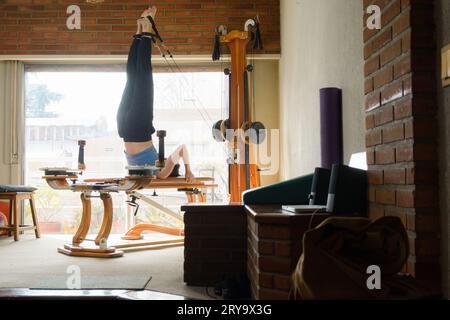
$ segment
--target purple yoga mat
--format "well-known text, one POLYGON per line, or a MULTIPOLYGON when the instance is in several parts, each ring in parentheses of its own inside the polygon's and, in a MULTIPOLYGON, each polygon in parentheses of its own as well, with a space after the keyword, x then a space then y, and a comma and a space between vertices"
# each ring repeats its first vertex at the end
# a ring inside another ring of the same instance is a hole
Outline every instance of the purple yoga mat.
POLYGON ((342 164, 343 154, 342 121, 342 90, 337 88, 324 88, 320 90, 320 110, 321 132, 321 158, 322 168, 332 169, 331 168, 333 164, 342 164))

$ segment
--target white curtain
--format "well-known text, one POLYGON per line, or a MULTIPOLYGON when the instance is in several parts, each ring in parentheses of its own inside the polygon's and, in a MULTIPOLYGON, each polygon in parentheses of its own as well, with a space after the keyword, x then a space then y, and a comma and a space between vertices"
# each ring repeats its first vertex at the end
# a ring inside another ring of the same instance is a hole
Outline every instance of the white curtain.
POLYGON ((24 63, 20 61, 0 61, 0 157, 0 184, 23 184, 24 136, 24 96, 25 76, 24 63))

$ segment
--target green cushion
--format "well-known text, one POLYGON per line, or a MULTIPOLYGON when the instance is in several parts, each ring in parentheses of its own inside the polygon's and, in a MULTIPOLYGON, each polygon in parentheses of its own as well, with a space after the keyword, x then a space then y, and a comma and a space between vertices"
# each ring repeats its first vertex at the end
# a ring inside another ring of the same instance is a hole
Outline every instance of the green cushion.
POLYGON ((246 191, 242 195, 244 205, 265 204, 299 205, 308 204, 309 200, 308 197, 311 191, 312 182, 314 174, 310 174, 282 182, 246 191))

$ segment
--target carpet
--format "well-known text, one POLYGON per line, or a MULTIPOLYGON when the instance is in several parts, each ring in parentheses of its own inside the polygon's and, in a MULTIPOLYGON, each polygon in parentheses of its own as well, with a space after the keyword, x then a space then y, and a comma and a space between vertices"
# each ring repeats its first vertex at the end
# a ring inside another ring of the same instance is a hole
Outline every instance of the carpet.
POLYGON ((108 259, 77 257, 71 257, 56 252, 57 247, 63 245, 67 240, 50 236, 44 236, 40 239, 34 239, 31 235, 21 236, 20 242, 15 242, 10 238, 0 237, 0 288, 64 289, 68 289, 67 284, 74 271, 79 272, 81 289, 101 289, 150 290, 179 295, 194 299, 208 299, 205 288, 188 287, 184 284, 183 277, 184 247, 178 247, 155 250, 124 253, 124 257, 108 259))

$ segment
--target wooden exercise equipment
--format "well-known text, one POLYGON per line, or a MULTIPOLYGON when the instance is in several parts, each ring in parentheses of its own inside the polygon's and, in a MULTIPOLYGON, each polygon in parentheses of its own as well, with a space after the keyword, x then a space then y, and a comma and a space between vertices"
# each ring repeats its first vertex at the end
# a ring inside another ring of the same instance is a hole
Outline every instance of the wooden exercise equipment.
MULTIPOLYGON (((253 69, 252 65, 247 65, 246 55, 248 45, 253 35, 248 31, 240 31, 236 30, 226 33, 226 28, 222 26, 216 28, 216 44, 213 56, 213 60, 219 59, 220 55, 220 45, 226 44, 229 47, 231 55, 231 66, 223 71, 230 77, 229 96, 229 119, 217 121, 213 126, 212 130, 214 139, 219 142, 224 142, 228 143, 229 153, 227 161, 229 165, 229 182, 230 202, 241 202, 241 196, 243 191, 260 186, 260 176, 258 167, 255 160, 255 146, 263 142, 266 138, 264 125, 260 122, 254 122, 252 112, 249 101, 248 75, 253 69)), ((245 25, 245 29, 248 30, 249 26, 256 26, 257 22, 251 18, 245 25)))
MULTIPOLYGON (((214 188, 218 185, 213 184, 214 180, 213 178, 203 177, 198 177, 194 183, 187 183, 183 178, 178 178, 170 177, 164 180, 153 180, 149 185, 148 189, 176 189, 180 192, 184 192, 187 198, 187 203, 193 203, 197 202, 202 203, 206 203, 206 196, 205 191, 209 188, 214 188)), ((184 229, 179 229, 163 227, 145 223, 141 223, 131 228, 122 238, 125 240, 139 240, 143 239, 142 233, 145 231, 151 231, 163 233, 176 236, 184 236, 184 229)), ((178 213, 166 208, 150 197, 140 193, 139 191, 134 191, 127 194, 132 198, 141 200, 149 205, 168 216, 170 216, 183 223, 183 217, 178 213)))
POLYGON ((108 237, 111 230, 113 218, 113 209, 111 195, 107 192, 100 192, 100 197, 103 202, 104 210, 104 214, 101 227, 95 239, 91 240, 86 238, 89 231, 91 219, 91 192, 95 191, 87 186, 81 194, 81 198, 83 210, 80 225, 72 241, 72 244, 67 244, 62 247, 58 248, 58 252, 68 255, 73 256, 109 257, 118 257, 123 255, 123 251, 118 250, 114 247, 108 247, 107 242, 108 237), (82 243, 86 241, 94 241, 94 246, 83 246, 82 243))
MULTIPOLYGON (((161 169, 164 168, 166 159, 165 156, 165 140, 166 134, 167 134, 165 130, 160 130, 156 132, 156 134, 159 140, 158 149, 159 147, 158 154, 158 159, 155 164, 156 167, 161 169)), ((170 175, 170 177, 178 177, 180 176, 179 171, 180 165, 176 164, 173 170, 170 175)))
MULTIPOLYGON (((136 247, 154 249, 156 245, 183 245, 183 238, 178 240, 156 241, 113 245, 109 246, 107 242, 112 227, 113 215, 113 207, 111 193, 116 192, 125 192, 129 195, 136 196, 143 200, 162 212, 182 222, 182 216, 164 207, 148 197, 139 194, 137 190, 148 189, 166 189, 175 188, 185 193, 189 202, 196 202, 192 194, 197 194, 199 202, 206 202, 206 197, 204 193, 206 189, 217 187, 212 178, 197 178, 194 183, 187 183, 184 178, 168 178, 164 180, 157 179, 153 176, 128 176, 123 178, 79 180, 73 175, 48 175, 42 176, 51 188, 58 190, 70 190, 74 192, 80 192, 83 212, 80 224, 71 244, 67 244, 57 250, 58 252, 72 256, 101 257, 105 258, 122 256, 125 250, 118 250, 136 247), (91 198, 100 198, 103 203, 103 220, 99 231, 95 239, 85 239, 89 231, 91 219, 91 198), (99 193, 98 197, 92 194, 99 193)), ((149 224, 138 224, 132 228, 123 236, 123 240, 143 240, 142 232, 151 231, 180 237, 184 236, 184 229, 171 228, 149 224)))
MULTIPOLYGON (((186 194, 188 202, 206 202, 206 190, 217 187, 213 178, 205 177, 197 177, 194 182, 189 183, 182 177, 170 177, 164 180, 156 179, 157 168, 149 165, 144 167, 128 167, 129 176, 121 178, 79 179, 79 172, 62 168, 47 168, 41 169, 46 173, 43 177, 51 188, 58 190, 68 190, 81 193, 82 213, 81 221, 77 231, 74 236, 71 243, 58 248, 58 252, 72 256, 110 258, 123 256, 125 251, 135 251, 156 249, 184 245, 184 229, 177 229, 145 223, 134 226, 121 238, 125 240, 143 240, 143 231, 151 231, 181 237, 177 239, 108 245, 108 238, 110 234, 113 220, 113 206, 111 193, 124 192, 133 200, 129 201, 138 207, 136 200, 141 200, 163 213, 183 223, 183 218, 180 214, 165 207, 149 197, 142 194, 137 190, 150 189, 175 189, 186 194), (99 232, 94 239, 86 239, 90 229, 91 215, 91 198, 101 198, 103 205, 103 219, 99 232)), ((86 168, 84 164, 84 150, 85 142, 81 142, 78 162, 80 167, 86 168)))
POLYGON ((78 170, 83 171, 86 169, 86 166, 84 162, 84 149, 86 145, 86 141, 84 140, 79 140, 78 143, 79 148, 78 165, 78 170))
MULTIPOLYGON (((230 98, 229 115, 228 119, 216 122, 213 126, 213 138, 219 142, 226 142, 228 146, 228 155, 226 160, 229 165, 229 184, 230 202, 241 202, 241 193, 248 189, 260 186, 260 177, 256 159, 255 145, 263 142, 266 138, 264 124, 254 121, 250 105, 248 73, 253 71, 253 66, 247 65, 246 55, 248 43, 253 40, 253 49, 262 49, 262 43, 259 26, 259 17, 255 19, 250 19, 245 22, 244 31, 233 31, 227 33, 227 27, 221 26, 216 27, 215 45, 213 55, 213 60, 220 60, 220 45, 227 45, 231 51, 231 67, 224 70, 225 74, 230 77, 230 87, 229 94, 230 98), (227 131, 232 131, 228 135, 227 131), (242 126, 246 129, 241 130, 242 126)), ((168 48, 157 31, 154 21, 150 19, 156 35, 152 39, 154 44, 167 64, 170 70, 182 71, 168 48)))
POLYGON ((162 130, 158 130, 156 134, 159 139, 159 143, 158 148, 159 148, 158 153, 158 160, 157 160, 155 165, 160 168, 163 168, 165 163, 165 143, 166 131, 162 130))

